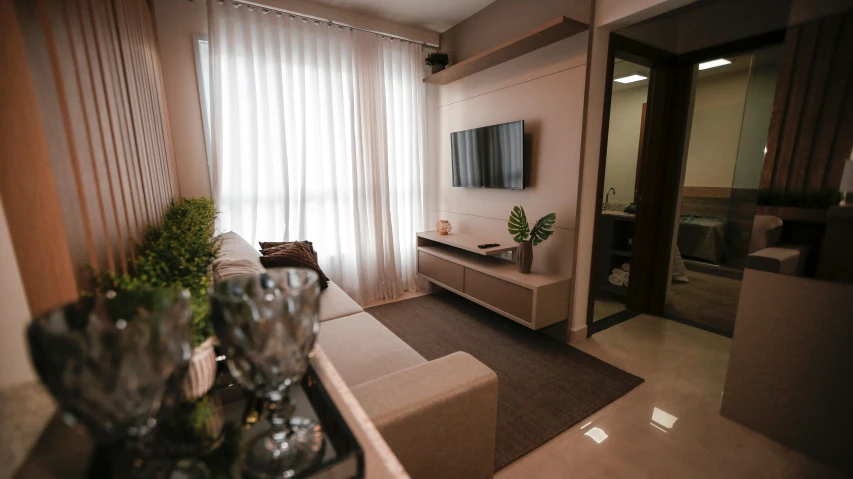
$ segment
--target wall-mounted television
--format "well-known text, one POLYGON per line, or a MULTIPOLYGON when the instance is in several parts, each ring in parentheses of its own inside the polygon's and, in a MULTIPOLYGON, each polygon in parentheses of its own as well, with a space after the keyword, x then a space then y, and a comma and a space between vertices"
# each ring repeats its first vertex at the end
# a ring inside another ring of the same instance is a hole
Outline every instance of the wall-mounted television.
POLYGON ((523 139, 524 121, 518 121, 455 132, 451 136, 453 187, 481 188, 524 189, 525 185, 524 143, 523 139))

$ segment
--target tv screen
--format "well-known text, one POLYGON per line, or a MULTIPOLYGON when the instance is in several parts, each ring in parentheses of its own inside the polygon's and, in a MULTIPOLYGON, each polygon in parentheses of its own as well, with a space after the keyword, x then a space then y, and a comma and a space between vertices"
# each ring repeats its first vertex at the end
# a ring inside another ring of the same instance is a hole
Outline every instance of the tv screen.
POLYGON ((512 122, 451 133, 453 187, 468 187, 514 189, 524 189, 523 121, 512 122))

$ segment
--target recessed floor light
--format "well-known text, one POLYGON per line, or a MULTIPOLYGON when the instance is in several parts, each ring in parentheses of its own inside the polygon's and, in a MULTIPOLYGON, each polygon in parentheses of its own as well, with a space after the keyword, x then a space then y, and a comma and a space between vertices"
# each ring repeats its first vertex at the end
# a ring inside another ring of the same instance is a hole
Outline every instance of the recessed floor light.
POLYGON ((720 58, 722 59, 717 59, 705 62, 699 64, 698 69, 700 70, 704 70, 731 64, 731 61, 720 58))
POLYGON ((647 79, 647 77, 638 74, 634 74, 632 75, 631 75, 614 79, 615 82, 624 83, 624 84, 629 83, 631 83, 647 79))

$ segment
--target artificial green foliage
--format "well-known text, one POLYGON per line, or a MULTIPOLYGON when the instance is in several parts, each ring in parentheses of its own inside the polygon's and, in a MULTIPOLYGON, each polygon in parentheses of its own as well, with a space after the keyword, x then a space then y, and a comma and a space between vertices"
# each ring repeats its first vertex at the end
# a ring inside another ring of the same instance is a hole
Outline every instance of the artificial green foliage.
POLYGON ((549 213, 538 220, 531 232, 531 238, 534 246, 535 246, 548 239, 553 234, 553 230, 551 230, 556 219, 556 213, 549 213))
POLYGON ((449 64, 449 56, 447 53, 437 51, 435 52, 429 53, 425 59, 425 64, 428 66, 443 65, 445 66, 449 64))
POLYGON ((151 287, 167 287, 187 289, 191 294, 193 346, 197 346, 214 334, 211 320, 207 289, 210 283, 208 269, 218 254, 219 246, 213 237, 216 212, 212 199, 206 198, 193 198, 172 201, 160 225, 149 227, 142 240, 134 245, 135 258, 128 267, 128 274, 98 273, 93 274, 94 291, 104 292, 109 290, 130 291, 151 287))
POLYGON ((524 209, 520 206, 515 206, 512 211, 508 223, 508 230, 516 242, 521 243, 530 240, 534 246, 538 245, 549 238, 553 232, 552 228, 556 219, 556 213, 550 213, 539 219, 531 230, 528 223, 524 209))
POLYGON ((524 209, 520 206, 515 206, 512 211, 508 223, 508 230, 511 235, 513 235, 513 239, 518 243, 526 241, 527 237, 530 232, 528 223, 524 209))
POLYGON ((827 209, 832 206, 838 205, 842 198, 842 192, 826 189, 817 191, 798 193, 784 192, 778 189, 772 188, 768 188, 759 191, 757 204, 761 206, 791 207, 813 209, 827 209))

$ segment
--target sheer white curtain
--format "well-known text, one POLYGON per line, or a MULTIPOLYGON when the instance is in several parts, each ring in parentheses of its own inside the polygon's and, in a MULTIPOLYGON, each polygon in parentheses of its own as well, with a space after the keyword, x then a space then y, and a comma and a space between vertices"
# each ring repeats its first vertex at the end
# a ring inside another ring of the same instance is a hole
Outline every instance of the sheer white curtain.
POLYGON ((425 152, 425 98, 421 46, 372 34, 249 7, 209 1, 210 17, 212 168, 214 197, 221 212, 219 230, 236 232, 251 242, 312 240, 324 272, 359 302, 392 298, 404 290, 416 290, 416 232, 424 228, 423 167, 425 152))

